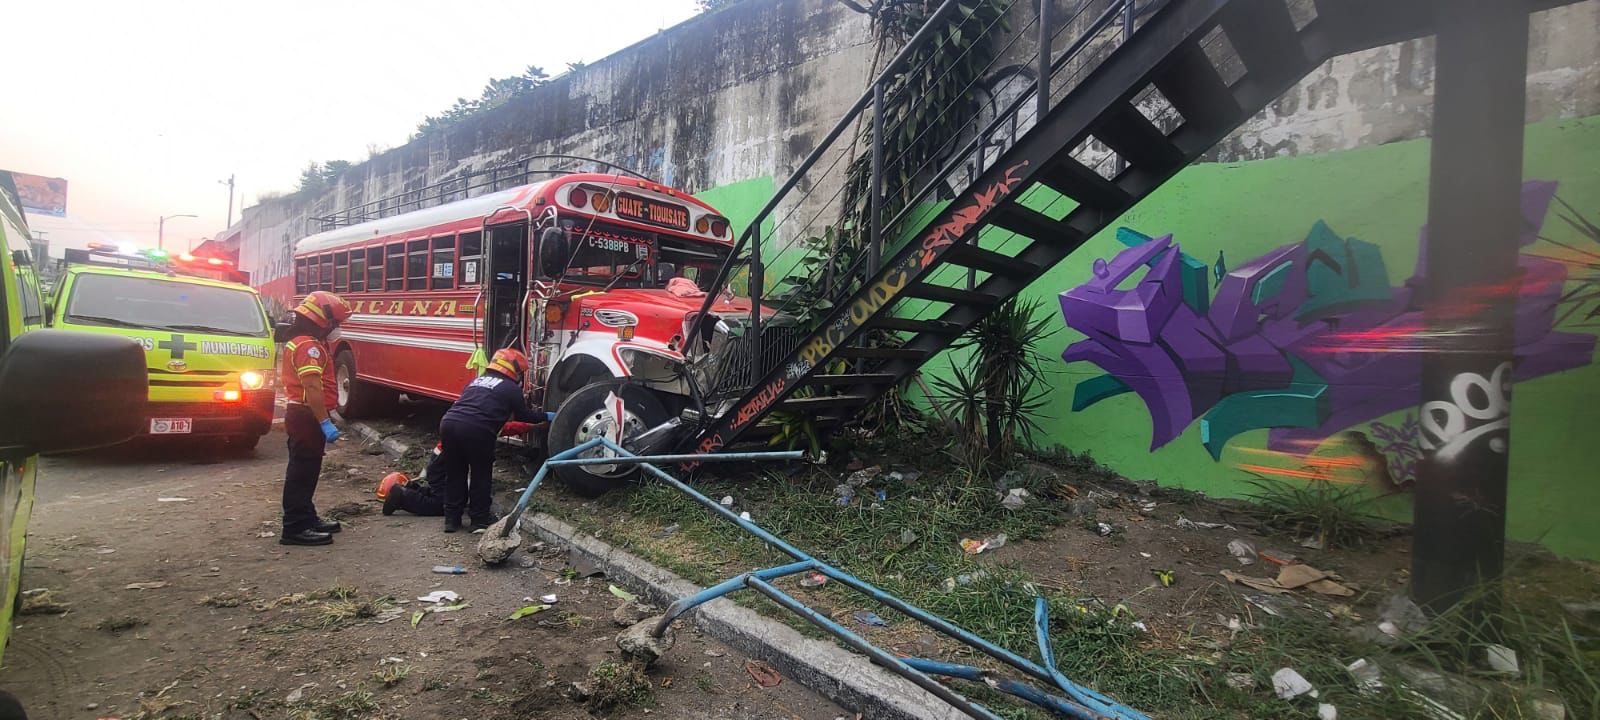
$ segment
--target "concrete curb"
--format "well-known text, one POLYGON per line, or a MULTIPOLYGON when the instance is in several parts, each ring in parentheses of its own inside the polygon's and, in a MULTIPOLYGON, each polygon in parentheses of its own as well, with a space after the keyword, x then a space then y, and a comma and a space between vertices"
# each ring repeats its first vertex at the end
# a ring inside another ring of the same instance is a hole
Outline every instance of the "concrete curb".
POLYGON ((397 459, 402 458, 407 454, 410 448, 407 444, 391 438, 385 438, 375 429, 363 422, 352 422, 346 426, 362 437, 368 444, 376 444, 387 454, 397 459))
MULTIPOLYGON (((685 616, 707 634, 745 654, 768 662, 786 677, 865 717, 898 720, 956 720, 967 716, 909 682, 873 665, 868 658, 842 649, 830 641, 804 638, 796 630, 723 598, 701 606, 685 616)), ((702 588, 668 571, 578 531, 564 522, 543 513, 528 516, 519 526, 525 534, 548 543, 559 544, 606 572, 609 577, 639 593, 661 608, 702 588)))

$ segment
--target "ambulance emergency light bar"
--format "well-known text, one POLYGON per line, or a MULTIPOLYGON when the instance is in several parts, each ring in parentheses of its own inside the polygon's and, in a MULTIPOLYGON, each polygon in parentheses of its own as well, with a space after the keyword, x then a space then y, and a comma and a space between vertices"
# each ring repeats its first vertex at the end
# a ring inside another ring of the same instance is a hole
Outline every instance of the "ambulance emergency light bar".
POLYGON ((118 246, 105 243, 89 243, 87 250, 69 249, 65 252, 68 263, 95 264, 160 272, 183 272, 243 283, 248 283, 248 274, 237 270, 232 262, 214 257, 198 257, 188 253, 172 254, 160 249, 138 248, 130 245, 118 246))

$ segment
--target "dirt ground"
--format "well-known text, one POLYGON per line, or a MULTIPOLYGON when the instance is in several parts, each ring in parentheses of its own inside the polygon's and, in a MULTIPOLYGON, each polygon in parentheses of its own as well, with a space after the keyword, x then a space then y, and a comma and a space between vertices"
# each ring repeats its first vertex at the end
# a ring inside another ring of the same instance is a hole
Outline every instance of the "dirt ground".
MULTIPOLYGON (((551 548, 518 553, 505 569, 487 570, 474 563, 474 536, 442 534, 440 519, 380 515, 371 488, 392 463, 347 440, 332 449, 317 496, 319 510, 345 513, 346 528, 332 547, 292 548, 277 544, 279 497, 285 454, 282 433, 273 433, 250 457, 225 459, 172 446, 151 446, 44 460, 22 584, 23 589, 46 588, 66 612, 19 616, 0 679, 41 720, 77 718, 584 718, 592 713, 566 691, 605 660, 618 660, 611 614, 621 601, 609 593, 604 577, 564 579, 565 554, 551 548), (426 614, 414 628, 411 614, 425 606, 415 598, 435 590, 455 590, 467 606, 459 611, 426 614), (507 615, 548 592, 559 596, 554 609, 511 622, 507 615), (433 565, 466 565, 466 575, 432 574, 433 565)), ((788 680, 771 689, 758 686, 745 669, 746 658, 683 626, 674 649, 650 670, 654 702, 600 713, 612 717, 831 719, 848 713, 788 680)))

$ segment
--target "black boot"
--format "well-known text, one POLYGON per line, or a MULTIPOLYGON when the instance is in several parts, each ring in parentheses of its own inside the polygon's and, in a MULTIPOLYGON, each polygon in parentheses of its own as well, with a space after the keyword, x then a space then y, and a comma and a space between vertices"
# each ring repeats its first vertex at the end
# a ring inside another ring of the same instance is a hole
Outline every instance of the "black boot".
POLYGON ((318 518, 317 523, 312 527, 316 531, 329 534, 339 533, 342 528, 341 523, 336 520, 329 520, 318 518))
POLYGON ((444 533, 454 533, 462 530, 462 520, 460 514, 446 514, 445 518, 444 533))
POLYGON ((311 529, 307 529, 292 533, 284 533, 280 538, 280 545, 296 545, 311 546, 332 544, 333 539, 331 534, 311 529))
POLYGON ((386 516, 392 516, 397 510, 402 509, 404 488, 397 485, 389 490, 384 500, 382 510, 382 514, 386 516))

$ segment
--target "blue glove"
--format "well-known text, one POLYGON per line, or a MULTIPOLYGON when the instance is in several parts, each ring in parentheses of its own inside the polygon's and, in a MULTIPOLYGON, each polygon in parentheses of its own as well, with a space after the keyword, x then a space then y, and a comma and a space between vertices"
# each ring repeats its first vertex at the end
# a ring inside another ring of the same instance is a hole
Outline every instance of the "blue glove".
POLYGON ((331 443, 335 442, 342 436, 339 430, 330 419, 326 419, 320 422, 321 429, 325 438, 326 442, 331 443))

